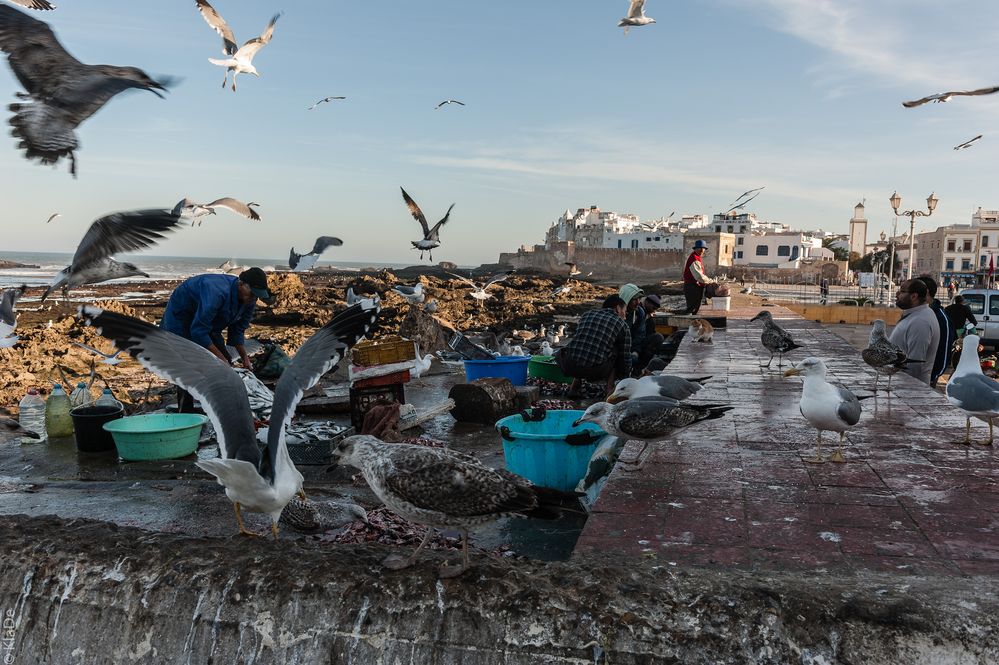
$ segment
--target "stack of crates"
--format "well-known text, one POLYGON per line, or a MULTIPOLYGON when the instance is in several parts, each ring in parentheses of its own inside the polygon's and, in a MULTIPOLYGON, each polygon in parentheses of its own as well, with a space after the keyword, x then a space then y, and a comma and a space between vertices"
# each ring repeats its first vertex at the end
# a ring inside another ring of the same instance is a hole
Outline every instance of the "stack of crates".
MULTIPOLYGON (((354 380, 350 390, 350 402, 351 424, 359 431, 363 424, 364 417, 369 409, 379 403, 391 403, 395 401, 401 404, 405 403, 404 384, 410 380, 409 369, 401 369, 369 378, 354 380)), ((413 342, 398 336, 388 336, 377 340, 367 340, 356 345, 353 349, 353 364, 369 368, 406 362, 416 359, 415 346, 413 342)))

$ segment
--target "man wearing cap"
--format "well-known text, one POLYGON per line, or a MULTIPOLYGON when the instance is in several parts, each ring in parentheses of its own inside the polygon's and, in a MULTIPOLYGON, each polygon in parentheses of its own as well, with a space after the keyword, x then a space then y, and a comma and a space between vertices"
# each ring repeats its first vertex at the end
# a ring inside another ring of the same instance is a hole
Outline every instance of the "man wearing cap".
POLYGON ((704 267, 702 257, 708 247, 707 242, 700 239, 694 242, 692 252, 687 258, 683 272, 683 290, 686 302, 685 314, 697 314, 703 300, 706 284, 712 281, 704 272, 704 267))
MULTIPOLYGON (((257 298, 266 301, 271 298, 265 273, 257 266, 244 271, 237 276, 225 274, 205 274, 192 277, 181 283, 171 295, 159 326, 163 329, 195 342, 207 349, 225 363, 230 364, 222 334, 223 329, 227 331, 229 344, 237 349, 243 368, 251 370, 252 366, 244 345, 244 335, 254 313, 257 298)), ((178 388, 179 411, 184 412, 193 412, 193 400, 187 392, 178 388)))
POLYGON ((562 373, 574 379, 565 397, 572 399, 581 397, 582 379, 605 382, 605 396, 613 392, 617 380, 630 376, 632 366, 631 343, 629 328, 625 321, 626 303, 620 296, 612 295, 606 298, 601 308, 585 312, 581 317, 575 332, 567 344, 556 353, 555 359, 562 373))

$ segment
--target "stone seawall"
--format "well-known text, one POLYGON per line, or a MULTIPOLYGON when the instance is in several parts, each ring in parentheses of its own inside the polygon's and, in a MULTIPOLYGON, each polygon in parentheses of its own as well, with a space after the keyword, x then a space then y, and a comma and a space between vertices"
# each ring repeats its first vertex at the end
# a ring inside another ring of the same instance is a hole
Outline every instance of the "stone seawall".
POLYGON ((517 269, 532 269, 565 275, 567 262, 575 262, 583 274, 593 271, 596 278, 607 280, 634 281, 679 280, 681 276, 687 252, 680 250, 591 248, 561 243, 550 249, 536 248, 532 251, 522 251, 500 254, 499 263, 509 265, 517 269))
POLYGON ((4 612, 3 663, 61 664, 182 663, 374 663, 496 665, 527 663, 601 664, 698 663, 976 663, 999 663, 999 603, 994 594, 994 579, 934 579, 865 573, 845 577, 826 574, 780 575, 677 567, 655 559, 623 563, 615 556, 582 555, 562 564, 478 558, 475 570, 458 579, 438 581, 435 570, 442 556, 430 553, 409 571, 385 572, 378 563, 388 550, 378 546, 339 547, 243 538, 209 539, 154 533, 97 522, 16 516, 0 518, 0 603, 4 612))

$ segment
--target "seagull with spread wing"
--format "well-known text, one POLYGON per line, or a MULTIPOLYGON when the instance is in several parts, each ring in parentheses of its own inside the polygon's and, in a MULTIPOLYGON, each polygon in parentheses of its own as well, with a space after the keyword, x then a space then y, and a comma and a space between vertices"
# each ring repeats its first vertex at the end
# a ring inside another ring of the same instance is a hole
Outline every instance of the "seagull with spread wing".
POLYGON ((964 149, 969 147, 977 141, 983 138, 983 135, 977 135, 977 136, 954 147, 953 150, 959 150, 964 149))
POLYGON ((929 102, 940 103, 948 102, 953 96, 976 96, 993 94, 999 91, 999 86, 966 91, 951 91, 928 96, 917 100, 903 102, 902 105, 907 108, 913 108, 925 104, 929 102))
POLYGON ((336 100, 344 100, 347 98, 344 96, 329 96, 319 100, 306 109, 309 110, 313 110, 318 106, 323 103, 327 103, 336 100))
POLYGON ((493 275, 483 286, 473 280, 453 273, 446 273, 451 276, 473 287, 473 291, 468 294, 480 302, 492 297, 492 294, 487 293, 487 289, 494 284, 505 281, 513 271, 511 270, 493 275))
POLYGON ((55 289, 61 288, 65 298, 71 287, 98 283, 113 279, 134 276, 150 277, 130 262, 119 262, 111 257, 120 252, 141 250, 154 245, 167 233, 176 230, 180 221, 180 216, 167 210, 149 209, 114 213, 94 221, 79 244, 70 265, 57 273, 53 281, 43 294, 42 301, 55 289))
POLYGON ((18 341, 19 337, 12 334, 16 327, 17 319, 15 308, 16 301, 27 291, 27 285, 23 284, 19 287, 4 289, 0 295, 0 348, 8 348, 14 345, 18 341))
POLYGON ((215 430, 219 445, 220 458, 199 460, 194 464, 216 477, 233 503, 240 532, 247 535, 258 535, 247 530, 242 519, 241 509, 270 515, 274 539, 278 537, 278 523, 282 510, 297 493, 304 498, 303 477, 290 459, 285 438, 285 431, 304 392, 313 386, 344 357, 346 350, 370 329, 380 311, 375 303, 368 301, 344 310, 305 341, 281 376, 275 388, 265 453, 262 457, 257 445, 252 413, 244 384, 235 370, 198 344, 143 321, 90 306, 80 306, 79 314, 86 324, 95 326, 98 333, 132 356, 148 370, 188 391, 200 401, 215 430))
POLYGON ((745 192, 741 195, 732 203, 730 207, 736 205, 744 198, 752 194, 757 193, 765 189, 765 185, 763 187, 752 189, 745 192))
POLYGON ((289 259, 289 266, 292 271, 297 272, 304 272, 313 268, 317 262, 322 253, 326 251, 329 247, 342 246, 343 242, 339 238, 328 236, 322 236, 317 238, 311 251, 305 254, 299 254, 295 252, 294 248, 291 249, 289 259))
POLYGON ((223 89, 228 79, 229 71, 233 72, 231 88, 236 92, 236 78, 239 73, 246 73, 259 77, 259 73, 253 65, 252 60, 259 50, 271 41, 276 23, 281 14, 275 14, 271 19, 262 34, 245 42, 241 47, 237 47, 233 32, 226 22, 206 0, 196 0, 199 11, 207 23, 223 38, 223 53, 228 57, 224 59, 209 58, 210 63, 227 68, 222 85, 223 89))
POLYGON ((7 53, 9 65, 26 92, 15 94, 22 101, 8 106, 14 114, 10 119, 11 131, 28 160, 36 159, 43 164, 55 164, 65 157, 70 160, 70 174, 76 175, 75 150, 80 146, 74 129, 98 111, 116 94, 132 88, 148 90, 162 98, 158 91, 166 89, 170 81, 155 81, 139 68, 107 65, 87 65, 78 61, 65 50, 47 24, 9 6, 0 5, 0 51, 7 53))
POLYGON ((726 211, 726 214, 730 213, 736 210, 743 209, 750 202, 760 195, 758 191, 757 193, 750 197, 744 200, 740 203, 737 202, 731 207, 726 211))
POLYGON ((635 26, 641 26, 656 23, 655 19, 650 18, 645 16, 644 11, 645 0, 630 0, 629 10, 627 16, 621 19, 618 24, 618 27, 624 27, 624 35, 628 34, 630 27, 635 26))
POLYGON ((78 347, 82 348, 102 358, 101 363, 107 365, 114 366, 122 362, 125 359, 120 357, 121 351, 120 349, 112 353, 106 353, 95 348, 75 341, 73 344, 78 347))
POLYGON ((200 204, 186 198, 177 203, 172 212, 183 218, 191 218, 191 227, 197 223, 200 227, 203 216, 216 214, 216 208, 224 208, 251 220, 257 221, 261 219, 258 213, 251 208, 260 206, 254 202, 245 203, 230 197, 224 197, 208 203, 200 204))
POLYGON ((441 102, 435 106, 435 110, 438 110, 443 107, 450 104, 457 104, 461 106, 465 106, 465 103, 454 99, 449 99, 441 102))
POLYGON ((447 223, 450 214, 455 204, 452 203, 444 217, 431 228, 420 208, 404 189, 400 188, 405 202, 413 217, 420 223, 424 233, 423 239, 416 241, 411 241, 414 248, 420 250, 420 260, 425 251, 429 253, 430 259, 432 262, 432 249, 440 246, 440 242, 439 235, 440 227, 447 223))

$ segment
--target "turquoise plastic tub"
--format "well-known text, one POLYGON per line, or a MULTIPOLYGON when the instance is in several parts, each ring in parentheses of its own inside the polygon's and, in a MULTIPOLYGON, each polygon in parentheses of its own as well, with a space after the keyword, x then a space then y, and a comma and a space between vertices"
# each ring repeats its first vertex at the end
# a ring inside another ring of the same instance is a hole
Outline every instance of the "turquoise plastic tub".
POLYGON ((482 378, 492 377, 509 379, 513 385, 518 386, 526 385, 528 366, 531 356, 502 356, 489 360, 464 360, 466 381, 470 382, 482 378))
POLYGON ((125 417, 104 424, 103 428, 112 434, 119 456, 127 461, 168 460, 186 456, 196 451, 203 424, 208 420, 203 414, 150 414, 125 417))
POLYGON ((526 421, 522 415, 518 414, 501 419, 495 425, 502 438, 507 469, 526 478, 537 485, 565 491, 572 491, 585 474, 591 456, 605 433, 594 423, 585 423, 575 428, 572 423, 583 414, 583 410, 551 410, 544 412, 544 418, 537 421, 526 421))

